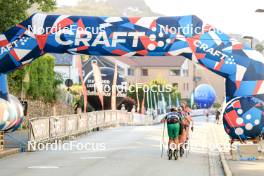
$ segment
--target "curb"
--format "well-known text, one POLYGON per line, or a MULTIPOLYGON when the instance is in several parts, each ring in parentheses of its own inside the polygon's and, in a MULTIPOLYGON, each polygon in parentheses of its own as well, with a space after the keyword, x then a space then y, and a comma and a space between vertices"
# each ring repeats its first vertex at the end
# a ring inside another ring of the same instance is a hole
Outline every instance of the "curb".
POLYGON ((224 171, 225 176, 232 176, 233 175, 229 166, 226 160, 224 153, 221 152, 220 154, 220 158, 224 171))
MULTIPOLYGON (((224 171, 224 175, 227 176, 231 176, 233 175, 230 168, 228 164, 224 153, 222 152, 224 151, 219 150, 219 154, 221 163, 224 171)), ((213 130, 215 135, 214 137, 216 142, 217 140, 217 138, 215 129, 213 127, 213 130)))
POLYGON ((20 152, 20 149, 19 148, 15 148, 13 149, 9 149, 1 151, 0 152, 0 159, 1 159, 8 156, 16 154, 20 152))

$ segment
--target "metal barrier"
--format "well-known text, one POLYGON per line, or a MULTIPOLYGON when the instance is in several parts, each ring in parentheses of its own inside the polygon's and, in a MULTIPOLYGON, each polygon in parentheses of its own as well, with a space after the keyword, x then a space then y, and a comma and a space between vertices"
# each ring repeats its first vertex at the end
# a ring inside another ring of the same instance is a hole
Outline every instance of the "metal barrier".
POLYGON ((149 125, 153 124, 154 120, 153 122, 153 117, 151 116, 147 116, 143 114, 133 114, 133 125, 143 125, 141 124, 149 125))
POLYGON ((4 149, 4 132, 2 131, 0 131, 0 151, 3 151, 4 149))
POLYGON ((98 111, 80 114, 69 115, 61 116, 47 117, 30 119, 30 137, 29 141, 38 143, 39 142, 43 142, 48 141, 65 138, 71 136, 80 134, 88 132, 98 128, 103 128, 112 126, 123 125, 149 125, 153 123, 151 116, 127 112, 125 111, 117 111, 107 110, 105 111, 98 111))

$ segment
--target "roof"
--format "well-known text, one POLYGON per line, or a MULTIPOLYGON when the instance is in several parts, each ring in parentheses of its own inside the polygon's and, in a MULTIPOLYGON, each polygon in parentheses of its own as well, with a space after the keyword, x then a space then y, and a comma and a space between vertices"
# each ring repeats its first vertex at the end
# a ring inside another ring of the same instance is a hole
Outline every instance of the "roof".
POLYGON ((154 56, 146 56, 144 57, 129 57, 131 58, 125 57, 118 57, 117 59, 122 62, 123 62, 132 67, 179 67, 183 64, 186 59, 185 57, 181 56, 166 56, 162 57, 154 56))
POLYGON ((72 64, 73 56, 69 54, 52 54, 55 58, 55 65, 58 66, 71 66, 72 64))
MULTIPOLYGON (((164 57, 156 56, 145 56, 143 57, 116 57, 116 59, 132 67, 181 67, 184 62, 186 58, 182 56, 162 56, 164 57)), ((52 54, 55 56, 56 60, 55 65, 58 66, 71 66, 72 64, 72 55, 68 54, 52 54)), ((114 67, 114 64, 109 62, 110 61, 101 56, 92 56, 92 58, 101 61, 98 63, 103 63, 103 65, 108 66, 113 65, 114 67)))
MULTIPOLYGON (((83 62, 83 68, 88 69, 86 70, 91 70, 92 68, 92 61, 97 61, 97 65, 100 67, 106 67, 113 68, 114 70, 115 64, 110 60, 106 58, 108 57, 100 56, 91 56, 89 59, 83 62)), ((119 67, 118 65, 118 69, 121 69, 120 65, 119 67)))

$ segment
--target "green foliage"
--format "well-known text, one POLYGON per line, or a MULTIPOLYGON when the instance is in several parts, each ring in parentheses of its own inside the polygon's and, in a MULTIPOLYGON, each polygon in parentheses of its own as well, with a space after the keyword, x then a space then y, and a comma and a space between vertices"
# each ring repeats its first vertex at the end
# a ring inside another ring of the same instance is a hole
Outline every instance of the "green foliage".
POLYGON ((255 47, 255 49, 261 53, 263 52, 264 48, 264 46, 263 45, 259 43, 259 45, 258 43, 255 47))
POLYGON ((27 90, 27 94, 29 98, 35 99, 42 100, 45 102, 52 102, 57 99, 56 98, 56 90, 58 86, 58 85, 62 83, 61 78, 56 77, 56 73, 55 75, 54 68, 55 64, 54 57, 50 55, 44 55, 37 60, 32 63, 27 70, 30 78, 29 79, 29 85, 27 90))
POLYGON ((8 78, 9 80, 9 88, 11 93, 15 95, 20 96, 22 90, 26 92, 26 97, 32 99, 37 100, 41 100, 45 102, 53 102, 57 100, 60 93, 58 88, 63 82, 62 75, 54 72, 55 60, 53 56, 47 54, 42 56, 36 60, 30 65, 22 69, 15 72, 9 74, 8 78), (27 81, 26 77, 29 77, 27 81))
POLYGON ((214 103, 213 107, 217 109, 219 109, 221 106, 221 104, 219 103, 214 103))
POLYGON ((22 91, 23 82, 24 76, 25 78, 26 73, 25 69, 20 69, 14 72, 9 74, 8 76, 8 80, 9 90, 13 95, 20 96, 21 91, 22 91))
MULTIPOLYGON (((26 95, 37 99, 43 99, 46 101, 53 101, 54 99, 52 91, 54 91, 54 70, 53 72, 54 66, 54 59, 49 56, 42 56, 48 60, 38 61, 34 62, 32 66, 27 66, 8 75, 9 87, 10 92, 15 95, 19 96, 22 90, 22 89, 26 91, 26 95), (28 72, 31 72, 30 77, 30 83, 23 83, 25 77, 28 72), (43 85, 43 89, 39 88, 43 85), (40 75, 43 75, 42 79, 40 75), (39 89, 39 92, 36 91, 39 89)), ((27 11, 33 6, 37 6, 39 10, 46 12, 55 9, 55 0, 0 0, 0 33, 4 32, 14 25, 19 23, 24 20, 28 17, 27 11)))
POLYGON ((63 75, 59 73, 55 72, 53 73, 55 73, 53 83, 53 87, 54 91, 53 96, 53 101, 58 100, 60 95, 61 95, 62 92, 60 91, 59 86, 64 83, 63 75))
POLYGON ((1 0, 0 3, 0 17, 1 15, 0 22, 0 33, 4 32, 5 31, 14 25, 24 20, 28 17, 27 12, 27 10, 31 8, 34 4, 38 5, 38 9, 44 11, 44 12, 52 10, 55 8, 55 0, 1 0))

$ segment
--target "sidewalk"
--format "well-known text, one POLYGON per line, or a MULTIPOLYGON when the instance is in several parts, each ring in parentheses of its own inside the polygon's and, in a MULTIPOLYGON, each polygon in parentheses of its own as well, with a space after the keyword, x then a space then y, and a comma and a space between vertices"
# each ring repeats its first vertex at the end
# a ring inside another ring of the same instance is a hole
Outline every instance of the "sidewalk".
POLYGON ((18 153, 23 152, 25 151, 27 147, 28 137, 28 131, 26 130, 17 130, 17 131, 10 133, 4 135, 4 150, 2 151, 0 151, 0 159, 8 156, 13 155, 18 153))
MULTIPOLYGON (((263 176, 264 174, 264 160, 248 161, 232 161, 230 153, 225 152, 225 156, 226 160, 229 167, 231 171, 233 176, 263 176)), ((217 139, 218 143, 224 144, 228 144, 229 146, 229 138, 227 134, 226 134, 222 125, 212 124, 212 126, 215 132, 217 139)))
POLYGON ((20 152, 20 149, 18 148, 15 148, 11 149, 5 149, 2 151, 0 151, 0 159, 8 156, 16 154, 20 152))
POLYGON ((228 163, 233 174, 233 176, 263 176, 264 174, 264 160, 248 161, 236 161, 228 160, 228 163))

